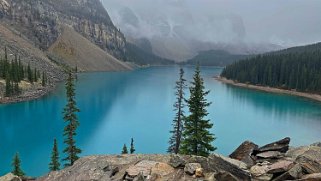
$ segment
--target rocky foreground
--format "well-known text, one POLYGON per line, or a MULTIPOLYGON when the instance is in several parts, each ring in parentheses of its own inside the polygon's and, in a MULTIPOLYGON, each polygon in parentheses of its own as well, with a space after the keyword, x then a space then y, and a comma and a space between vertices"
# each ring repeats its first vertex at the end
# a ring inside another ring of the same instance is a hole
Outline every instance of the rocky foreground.
MULTIPOLYGON (((121 155, 99 156, 90 156, 79 159, 73 166, 57 172, 52 172, 45 176, 33 180, 42 181, 107 181, 112 180, 141 181, 170 180, 174 181, 185 180, 234 181, 239 181, 256 180, 254 181, 267 180, 279 181, 288 180, 311 181, 321 181, 321 143, 314 144, 295 148, 289 148, 290 137, 282 140, 260 147, 254 143, 247 141, 243 143, 228 157, 217 154, 211 154, 208 158, 197 156, 169 155, 121 155)), ((11 174, 0 178, 0 181, 9 181, 32 180, 27 178, 22 179, 11 174)))

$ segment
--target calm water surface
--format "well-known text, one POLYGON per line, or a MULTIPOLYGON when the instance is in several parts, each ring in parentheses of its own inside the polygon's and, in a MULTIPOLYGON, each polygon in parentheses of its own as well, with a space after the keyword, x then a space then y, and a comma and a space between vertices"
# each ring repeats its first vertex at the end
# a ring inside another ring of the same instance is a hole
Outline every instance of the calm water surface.
MULTIPOLYGON (((138 153, 165 153, 167 146, 171 121, 174 116, 172 105, 175 99, 173 86, 178 76, 179 67, 153 67, 129 72, 105 73, 88 73, 79 75, 77 85, 77 101, 80 109, 79 118, 81 125, 78 131, 77 139, 79 147, 83 150, 82 155, 103 154, 119 154, 124 143, 129 144, 132 136, 135 140, 136 149, 138 153)), ((207 98, 214 103, 209 108, 209 117, 215 125, 212 131, 216 134, 217 139, 213 144, 218 147, 217 152, 226 155, 230 154, 243 140, 251 140, 259 144, 267 143, 288 136, 292 137, 292 146, 308 144, 321 140, 321 104, 301 98, 284 95, 279 95, 244 89, 226 85, 216 81, 212 77, 219 74, 222 69, 216 68, 202 67, 202 73, 207 87, 211 92, 207 98)), ((0 175, 11 171, 11 161, 15 152, 19 151, 22 161, 22 168, 28 175, 37 176, 42 175, 48 171, 48 165, 54 137, 58 139, 60 152, 63 148, 62 132, 64 125, 61 114, 63 108, 66 102, 65 97, 64 86, 60 85, 56 91, 41 99, 33 101, 9 105, 0 105, 0 175)), ((190 79, 194 71, 193 67, 185 67, 186 77, 190 79)))

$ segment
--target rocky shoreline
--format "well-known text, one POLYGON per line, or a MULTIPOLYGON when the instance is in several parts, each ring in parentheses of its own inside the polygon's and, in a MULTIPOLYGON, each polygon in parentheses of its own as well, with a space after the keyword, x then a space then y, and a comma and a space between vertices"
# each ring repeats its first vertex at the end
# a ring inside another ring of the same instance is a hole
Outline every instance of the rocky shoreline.
POLYGON ((235 82, 235 81, 227 79, 223 77, 218 76, 213 78, 216 78, 214 79, 221 82, 227 84, 239 87, 245 88, 262 91, 271 93, 284 94, 301 97, 316 101, 321 102, 321 95, 309 93, 299 92, 292 90, 288 90, 270 87, 261 86, 235 82))
POLYGON ((64 181, 68 180, 77 181, 110 181, 114 180, 125 181, 160 181, 164 180, 173 181, 193 180, 216 181, 267 181, 271 180, 276 181, 290 180, 305 181, 321 181, 321 143, 316 143, 308 146, 304 146, 293 148, 289 147, 290 138, 283 139, 260 147, 251 141, 246 141, 239 146, 232 154, 227 157, 217 154, 212 154, 208 157, 195 156, 189 155, 176 155, 154 154, 150 155, 136 154, 88 156, 80 159, 72 166, 56 172, 52 172, 42 177, 36 178, 20 178, 10 173, 0 178, 1 181, 19 181, 23 180, 28 181, 34 180, 39 181, 64 181))

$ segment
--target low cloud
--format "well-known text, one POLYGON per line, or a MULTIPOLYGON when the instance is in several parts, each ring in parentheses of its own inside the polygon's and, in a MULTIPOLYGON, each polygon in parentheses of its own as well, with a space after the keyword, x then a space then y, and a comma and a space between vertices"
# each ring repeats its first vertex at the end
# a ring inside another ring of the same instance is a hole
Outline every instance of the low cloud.
POLYGON ((195 40, 208 42, 221 43, 243 42, 250 43, 271 43, 285 46, 289 46, 305 44, 321 41, 321 18, 320 13, 321 5, 321 1, 315 0, 222 0, 102 0, 113 21, 125 34, 136 37, 145 37, 149 38, 158 37, 177 37, 183 39, 195 40))

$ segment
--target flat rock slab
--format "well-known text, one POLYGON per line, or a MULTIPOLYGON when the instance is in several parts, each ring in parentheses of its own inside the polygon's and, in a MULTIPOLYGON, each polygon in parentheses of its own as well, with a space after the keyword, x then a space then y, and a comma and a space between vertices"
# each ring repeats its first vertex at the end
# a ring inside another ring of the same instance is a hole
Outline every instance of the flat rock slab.
POLYGON ((286 153, 287 152, 289 148, 290 139, 291 138, 287 137, 283 139, 266 145, 261 147, 258 149, 258 153, 269 151, 278 151, 282 153, 286 153))
POLYGON ((286 160, 282 160, 280 161, 279 161, 269 166, 269 169, 267 173, 271 173, 272 174, 285 172, 291 169, 294 165, 295 164, 291 161, 286 160))
POLYGON ((285 155, 278 151, 266 151, 268 152, 263 152, 256 155, 257 157, 266 159, 270 159, 279 158, 284 156, 285 155))
POLYGON ((155 174, 157 175, 164 176, 169 174, 174 171, 174 168, 169 165, 166 163, 159 162, 147 160, 144 160, 134 165, 129 167, 126 171, 127 175, 133 178, 141 174, 145 177, 146 177, 149 175, 155 174))

